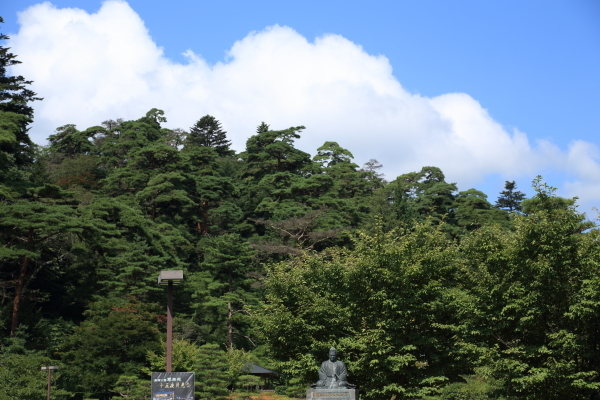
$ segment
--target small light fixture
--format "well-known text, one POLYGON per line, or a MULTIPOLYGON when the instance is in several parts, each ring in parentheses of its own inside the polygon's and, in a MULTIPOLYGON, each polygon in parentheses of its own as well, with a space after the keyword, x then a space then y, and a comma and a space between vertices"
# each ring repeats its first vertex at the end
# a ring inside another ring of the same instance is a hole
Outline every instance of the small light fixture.
POLYGON ((169 284, 171 281, 173 285, 176 285, 181 283, 183 279, 183 271, 181 270, 171 270, 169 271, 161 271, 161 272, 158 277, 158 285, 165 285, 165 286, 169 284))
POLYGON ((59 366, 43 366, 42 365, 41 370, 48 370, 48 376, 47 395, 47 400, 50 400, 51 392, 51 374, 52 370, 56 370, 59 369, 59 366))

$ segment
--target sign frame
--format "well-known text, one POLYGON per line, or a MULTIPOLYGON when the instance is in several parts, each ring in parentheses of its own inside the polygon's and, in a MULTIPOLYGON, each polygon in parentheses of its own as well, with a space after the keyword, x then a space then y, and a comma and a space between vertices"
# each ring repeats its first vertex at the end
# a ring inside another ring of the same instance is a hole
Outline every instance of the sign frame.
POLYGON ((195 372, 152 372, 151 377, 151 400, 194 400, 195 384, 195 372))

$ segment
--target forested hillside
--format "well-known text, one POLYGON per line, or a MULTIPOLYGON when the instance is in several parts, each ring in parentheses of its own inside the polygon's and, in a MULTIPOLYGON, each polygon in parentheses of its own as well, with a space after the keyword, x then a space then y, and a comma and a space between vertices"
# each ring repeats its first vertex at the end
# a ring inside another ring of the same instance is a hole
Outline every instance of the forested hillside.
POLYGON ((353 162, 353 154, 340 143, 327 141, 310 155, 294 147, 306 127, 272 127, 258 118, 256 132, 249 132, 244 152, 234 152, 224 127, 215 116, 199 114, 193 127, 170 129, 165 112, 154 108, 136 120, 110 119, 88 128, 66 123, 48 134, 48 146, 33 145, 27 133, 34 117, 31 102, 43 100, 30 90, 26 78, 9 75, 7 68, 19 62, 6 46, 0 48, 0 399, 37 399, 45 397, 45 377, 41 365, 59 365, 53 394, 56 398, 149 399, 149 371, 164 370, 165 290, 155 283, 160 270, 184 269, 184 284, 175 287, 174 371, 197 371, 197 398, 216 399, 245 384, 244 366, 249 360, 282 373, 277 391, 302 395, 332 345, 349 367, 351 382, 360 386, 365 399, 472 399, 495 398, 552 399, 591 399, 600 397, 600 248, 596 226, 577 212, 575 200, 561 198, 539 178, 534 181, 535 196, 526 200, 513 181, 492 201, 481 190, 459 188, 433 165, 386 180, 375 158, 361 167, 353 162))

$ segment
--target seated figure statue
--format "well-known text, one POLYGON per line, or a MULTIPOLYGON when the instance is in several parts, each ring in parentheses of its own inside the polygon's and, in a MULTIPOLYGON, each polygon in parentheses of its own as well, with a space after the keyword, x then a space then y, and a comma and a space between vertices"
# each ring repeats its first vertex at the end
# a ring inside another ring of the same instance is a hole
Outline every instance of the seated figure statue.
POLYGON ((329 351, 329 360, 324 361, 321 365, 319 373, 319 379, 316 384, 310 386, 317 389, 354 388, 356 387, 348 383, 347 378, 347 370, 344 362, 337 360, 337 353, 336 349, 332 347, 329 351))

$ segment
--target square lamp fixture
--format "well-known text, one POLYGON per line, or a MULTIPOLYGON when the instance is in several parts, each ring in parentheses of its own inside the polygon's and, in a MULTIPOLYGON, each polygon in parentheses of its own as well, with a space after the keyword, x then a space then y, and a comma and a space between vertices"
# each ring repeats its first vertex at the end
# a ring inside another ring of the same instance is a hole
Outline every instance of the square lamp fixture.
POLYGON ((161 285, 168 285, 169 281, 172 281, 173 285, 176 285, 182 282, 183 278, 183 271, 181 270, 172 270, 170 271, 161 271, 161 272, 158 277, 158 284, 161 285))

